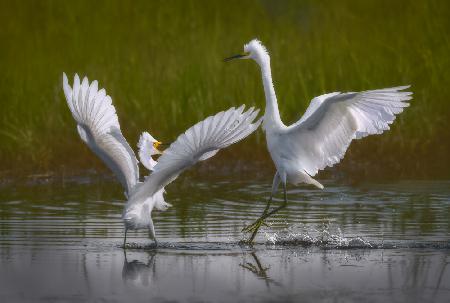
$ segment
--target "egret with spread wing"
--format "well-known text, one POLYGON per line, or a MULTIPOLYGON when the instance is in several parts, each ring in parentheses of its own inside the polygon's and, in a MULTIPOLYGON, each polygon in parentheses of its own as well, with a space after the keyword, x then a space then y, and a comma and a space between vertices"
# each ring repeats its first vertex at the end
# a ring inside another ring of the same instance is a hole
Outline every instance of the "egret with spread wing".
POLYGON ((341 93, 337 92, 322 95, 314 98, 300 120, 287 127, 281 120, 272 79, 269 54, 261 42, 255 39, 244 46, 244 53, 225 59, 227 61, 234 59, 253 59, 260 66, 266 101, 266 107, 263 119, 263 127, 266 133, 267 146, 277 170, 273 179, 272 191, 266 207, 260 218, 242 230, 253 233, 250 238, 251 243, 264 220, 287 205, 287 199, 286 186, 287 182, 294 184, 303 183, 311 184, 323 190, 323 185, 312 178, 321 170, 337 163, 342 159, 352 140, 362 138, 372 134, 379 134, 389 129, 389 125, 395 120, 397 114, 401 113, 405 107, 409 106, 412 93, 404 90, 410 86, 404 86, 358 92, 341 93), (278 188, 282 182, 284 190, 284 201, 282 205, 270 210, 272 199, 278 188))
POLYGON ((157 148, 162 144, 146 132, 142 134, 138 143, 140 160, 146 168, 152 171, 143 182, 139 182, 139 175, 138 162, 133 151, 122 134, 115 108, 110 97, 103 88, 99 90, 97 81, 89 82, 86 76, 81 82, 79 77, 75 74, 73 86, 69 85, 67 76, 63 73, 63 87, 65 96, 72 115, 76 121, 78 132, 81 138, 96 155, 100 157, 113 172, 125 189, 125 195, 128 200, 124 208, 122 217, 125 227, 124 248, 126 243, 126 230, 148 229, 150 238, 154 239, 156 244, 156 237, 151 214, 153 209, 164 210, 171 206, 164 199, 164 188, 179 176, 178 175, 198 162, 205 160, 215 155, 219 150, 227 147, 245 138, 258 128, 262 119, 255 120, 259 111, 252 108, 244 111, 244 106, 228 109, 197 123, 182 134, 164 151, 157 161, 152 159, 152 155, 161 153, 157 148))

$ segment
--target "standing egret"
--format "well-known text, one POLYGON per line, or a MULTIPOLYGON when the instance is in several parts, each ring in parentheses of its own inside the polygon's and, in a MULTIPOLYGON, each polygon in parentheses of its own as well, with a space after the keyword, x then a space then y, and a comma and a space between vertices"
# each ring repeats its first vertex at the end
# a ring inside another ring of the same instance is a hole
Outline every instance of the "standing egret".
POLYGON ((86 76, 81 83, 77 73, 74 78, 73 88, 68 83, 67 75, 63 74, 63 87, 65 96, 72 115, 76 121, 78 132, 81 138, 96 155, 100 157, 114 173, 124 188, 127 200, 122 217, 125 229, 124 244, 125 248, 127 230, 148 229, 150 238, 157 244, 155 232, 151 214, 153 209, 164 210, 172 206, 164 201, 164 187, 176 179, 180 173, 197 163, 213 156, 221 149, 225 148, 245 138, 258 128, 261 122, 262 118, 254 122, 259 110, 251 108, 244 112, 244 105, 236 109, 234 107, 211 116, 189 128, 186 132, 182 134, 162 153, 157 162, 152 159, 152 155, 161 153, 157 148, 162 144, 145 131, 141 136, 138 144, 140 161, 152 172, 145 178, 144 182, 139 182, 139 175, 138 162, 133 151, 122 134, 115 108, 110 97, 106 93, 104 89, 99 90, 97 81, 89 82, 86 76))
POLYGON ((287 199, 286 186, 287 182, 296 185, 300 183, 307 183, 323 189, 323 185, 312 178, 321 170, 337 163, 342 159, 352 140, 362 138, 372 134, 380 134, 384 131, 389 129, 389 125, 395 120, 397 114, 401 113, 405 107, 409 106, 408 100, 412 99, 411 92, 402 91, 410 86, 404 86, 359 92, 350 92, 346 93, 336 92, 322 95, 314 98, 299 121, 289 126, 285 125, 281 120, 272 79, 269 54, 259 40, 255 39, 244 46, 244 53, 225 59, 225 61, 236 59, 253 59, 260 66, 266 101, 266 107, 263 119, 263 127, 266 133, 267 146, 277 171, 274 176, 271 194, 265 209, 259 219, 242 230, 251 233, 250 242, 252 242, 258 230, 266 218, 272 215, 287 206, 287 199), (284 202, 279 206, 269 211, 273 196, 282 182, 284 193, 284 202))

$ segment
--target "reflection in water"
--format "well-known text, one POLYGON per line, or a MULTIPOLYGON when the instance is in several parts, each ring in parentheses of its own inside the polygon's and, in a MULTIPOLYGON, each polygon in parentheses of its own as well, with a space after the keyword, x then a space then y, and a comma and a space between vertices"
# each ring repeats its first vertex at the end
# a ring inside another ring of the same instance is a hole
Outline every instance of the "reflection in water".
POLYGON ((450 260, 446 261, 445 259, 449 256, 447 254, 447 257, 443 257, 444 261, 443 259, 444 266, 442 266, 438 276, 437 284, 435 288, 435 290, 433 294, 433 301, 435 299, 439 292, 438 292, 441 288, 445 289, 445 287, 443 286, 441 286, 443 282, 445 273, 447 273, 447 266, 450 262, 450 260))
POLYGON ((124 260, 122 273, 122 277, 124 281, 130 280, 135 281, 139 279, 144 286, 148 286, 151 282, 155 280, 155 272, 156 274, 155 263, 156 251, 152 251, 147 253, 149 258, 144 262, 135 259, 131 261, 128 260, 127 255, 127 251, 128 250, 124 249, 124 260))
POLYGON ((353 301, 364 296, 369 301, 396 301, 421 302, 425 301, 444 302, 450 292, 450 271, 446 270, 450 259, 449 250, 400 249, 350 250, 324 250, 316 248, 302 248, 274 249, 260 245, 253 251, 225 250, 217 250, 217 246, 212 246, 213 251, 204 246, 200 249, 193 244, 184 244, 179 247, 175 244, 171 249, 145 251, 133 250, 123 254, 123 269, 116 274, 124 284, 134 287, 121 289, 121 282, 117 279, 116 292, 123 292, 141 298, 139 293, 133 293, 139 289, 149 298, 157 298, 165 293, 168 300, 180 300, 185 297, 202 298, 207 301, 233 292, 234 297, 224 301, 245 301, 250 298, 291 300, 299 296, 316 302, 329 295, 338 296, 344 301, 353 301))
POLYGON ((254 263, 250 262, 246 262, 239 264, 241 267, 246 269, 253 273, 259 278, 263 279, 266 283, 267 288, 270 288, 270 284, 272 283, 276 285, 280 286, 280 284, 274 281, 269 277, 267 272, 270 268, 270 266, 264 267, 258 258, 255 252, 251 252, 250 255, 252 256, 254 263))
POLYGON ((428 302, 445 302, 450 295, 450 249, 352 249, 348 250, 293 247, 282 248, 257 244, 252 252, 235 247, 230 249, 228 244, 205 244, 199 248, 196 243, 178 245, 173 242, 172 247, 149 251, 141 250, 123 250, 115 245, 87 243, 88 246, 60 248, 42 247, 32 250, 14 247, 0 249, 0 301, 5 302, 15 301, 25 293, 25 299, 35 300, 51 298, 64 301, 76 297, 78 301, 113 301, 158 302, 163 298, 167 301, 183 301, 189 298, 193 301, 218 301, 226 302, 265 301, 291 301, 297 298, 315 302, 335 297, 345 302, 365 300, 369 301, 428 302))

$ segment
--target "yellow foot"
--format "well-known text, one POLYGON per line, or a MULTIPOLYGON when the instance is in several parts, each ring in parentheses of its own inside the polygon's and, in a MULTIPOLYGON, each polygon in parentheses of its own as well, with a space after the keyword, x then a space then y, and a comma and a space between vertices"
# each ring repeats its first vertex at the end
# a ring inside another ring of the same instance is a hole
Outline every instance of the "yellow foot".
POLYGON ((248 232, 246 233, 254 232, 259 229, 261 225, 268 226, 266 222, 265 223, 265 219, 259 218, 251 224, 247 226, 242 229, 242 232, 248 232))

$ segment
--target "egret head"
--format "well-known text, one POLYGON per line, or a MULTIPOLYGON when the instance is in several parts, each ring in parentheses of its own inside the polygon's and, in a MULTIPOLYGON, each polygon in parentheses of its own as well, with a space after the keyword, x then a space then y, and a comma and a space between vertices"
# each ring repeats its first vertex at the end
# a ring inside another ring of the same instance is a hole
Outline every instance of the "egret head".
POLYGON ((271 60, 270 59, 269 55, 264 45, 257 39, 254 39, 244 45, 244 52, 240 54, 232 56, 228 58, 224 59, 224 61, 228 61, 236 59, 252 59, 256 61, 258 64, 271 60))
POLYGON ((141 137, 140 136, 138 145, 139 151, 139 156, 145 158, 150 157, 156 155, 162 154, 162 151, 158 149, 162 144, 161 142, 157 140, 151 135, 147 132, 142 132, 141 137))
POLYGON ((159 146, 163 144, 155 139, 147 132, 143 132, 140 137, 138 144, 140 162, 149 170, 153 170, 153 168, 157 162, 153 159, 153 155, 162 154, 162 151, 159 150, 159 146))
POLYGON ((147 151, 150 156, 163 153, 157 148, 163 143, 159 141, 158 141, 151 135, 147 132, 143 132, 141 135, 138 145, 139 146, 147 145, 146 146, 147 151))

